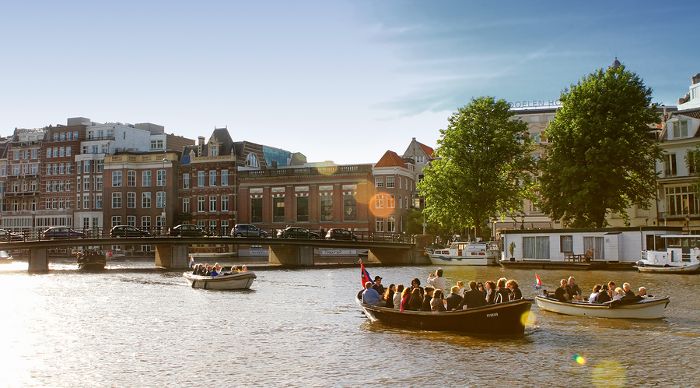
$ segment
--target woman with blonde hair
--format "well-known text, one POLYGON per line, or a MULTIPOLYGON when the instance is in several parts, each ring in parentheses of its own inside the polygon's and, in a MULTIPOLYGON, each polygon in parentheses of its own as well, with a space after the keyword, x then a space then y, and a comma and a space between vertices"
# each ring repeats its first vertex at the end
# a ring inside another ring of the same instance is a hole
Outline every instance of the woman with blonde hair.
POLYGON ((620 287, 618 287, 614 289, 615 293, 612 299, 614 301, 622 299, 622 298, 625 294, 623 289, 620 287))
POLYGON ((497 288, 494 303, 502 303, 506 302, 510 300, 510 291, 506 288, 507 278, 500 278, 497 282, 497 288))
POLYGON ((444 298, 444 294, 442 290, 441 289, 437 289, 434 293, 433 297, 430 303, 431 307, 431 311, 446 311, 445 303, 444 298))

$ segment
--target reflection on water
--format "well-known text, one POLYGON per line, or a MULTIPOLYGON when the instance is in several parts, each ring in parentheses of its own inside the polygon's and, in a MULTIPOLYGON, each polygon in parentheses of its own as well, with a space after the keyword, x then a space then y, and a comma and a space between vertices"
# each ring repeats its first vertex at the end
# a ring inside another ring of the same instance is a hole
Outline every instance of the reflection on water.
MULTIPOLYGON (((646 286, 652 294, 672 297, 665 320, 627 321, 570 317, 533 309, 526 335, 520 338, 488 338, 398 329, 368 322, 354 303, 354 296, 361 282, 358 268, 260 271, 251 292, 226 292, 191 289, 179 272, 145 272, 139 268, 152 266, 153 262, 119 263, 121 270, 86 274, 78 272, 73 262, 51 264, 50 274, 26 275, 26 262, 0 265, 0 292, 4 316, 0 323, 1 372, 5 386, 131 386, 200 385, 231 386, 269 385, 318 386, 375 384, 407 386, 430 385, 563 385, 663 385, 690 386, 696 384, 697 373, 694 364, 700 357, 697 343, 700 336, 700 289, 697 275, 660 275, 596 271, 573 273, 584 290, 590 289, 594 283, 612 280, 646 286), (663 373, 649 365, 662 366, 663 373)), ((518 280, 526 297, 534 296, 534 271, 495 268, 444 268, 449 281, 494 280, 502 276, 518 280)), ((369 268, 371 275, 380 274, 386 283, 409 283, 414 276, 424 280, 434 267, 369 268)), ((539 270, 545 287, 551 288, 570 273, 539 270)))

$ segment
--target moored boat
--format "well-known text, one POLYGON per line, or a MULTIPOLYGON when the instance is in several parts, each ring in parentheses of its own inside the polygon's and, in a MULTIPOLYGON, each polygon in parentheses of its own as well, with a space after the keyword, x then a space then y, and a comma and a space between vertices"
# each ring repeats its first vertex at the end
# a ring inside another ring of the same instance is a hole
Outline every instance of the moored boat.
POLYGON ((11 263, 13 260, 13 256, 6 251, 2 250, 4 251, 0 251, 0 263, 11 263))
POLYGON ((396 309, 363 304, 359 293, 355 301, 371 321, 397 327, 433 331, 449 331, 474 334, 509 335, 523 335, 527 319, 525 315, 529 312, 533 299, 524 299, 463 310, 444 312, 412 311, 401 311, 396 309))
POLYGON ((249 289, 256 278, 255 272, 250 271, 246 271, 244 272, 236 272, 229 274, 224 274, 213 277, 209 276, 195 275, 190 272, 183 273, 183 275, 189 282, 192 288, 196 288, 218 290, 236 290, 249 289))
POLYGON ((539 295, 535 299, 537 304, 540 309, 565 315, 594 317, 601 318, 634 319, 656 319, 663 318, 666 307, 670 301, 669 297, 657 298, 648 297, 633 303, 619 303, 619 301, 609 302, 601 304, 582 302, 562 302, 555 299, 539 295))
POLYGON ((660 247, 648 250, 642 252, 642 259, 637 262, 637 269, 641 272, 674 273, 695 273, 700 271, 700 235, 661 235, 656 237, 659 242, 660 247))
POLYGON ((431 261, 434 265, 475 266, 497 265, 497 259, 500 255, 500 251, 498 247, 495 243, 485 242, 461 242, 457 241, 450 244, 448 248, 434 250, 427 253, 431 261))

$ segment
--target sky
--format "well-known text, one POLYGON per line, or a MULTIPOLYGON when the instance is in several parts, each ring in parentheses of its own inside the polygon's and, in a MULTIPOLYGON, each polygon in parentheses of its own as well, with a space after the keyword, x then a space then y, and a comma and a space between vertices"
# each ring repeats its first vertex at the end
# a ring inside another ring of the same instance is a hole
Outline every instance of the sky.
POLYGON ((619 0, 574 2, 552 1, 263 1, 147 1, 24 1, 0 3, 0 136, 10 136, 15 128, 35 128, 65 123, 68 117, 87 117, 96 122, 153 123, 165 126, 167 132, 193 138, 210 136, 214 128, 227 127, 235 142, 244 140, 303 153, 311 163, 331 160, 341 164, 377 162, 388 149, 403 154, 413 137, 434 148, 449 116, 473 98, 486 95, 511 101, 556 100, 565 89, 593 71, 610 65, 616 57, 653 89, 653 101, 672 106, 688 91, 691 76, 700 72, 699 52, 691 44, 700 3, 619 0))

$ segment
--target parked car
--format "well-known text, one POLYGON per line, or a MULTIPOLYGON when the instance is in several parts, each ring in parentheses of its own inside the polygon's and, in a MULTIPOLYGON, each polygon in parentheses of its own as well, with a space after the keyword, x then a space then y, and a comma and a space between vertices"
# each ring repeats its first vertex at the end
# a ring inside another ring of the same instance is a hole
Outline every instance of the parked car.
POLYGON ((254 225, 250 224, 236 224, 231 231, 231 236, 236 237, 246 237, 267 238, 270 236, 266 231, 261 229, 254 225))
POLYGON ((172 236, 184 236, 199 237, 208 235, 206 231, 202 228, 197 225, 193 224, 180 224, 170 229, 169 234, 172 236))
POLYGON ((126 225, 118 225, 113 227, 110 231, 110 237, 150 237, 152 236, 150 232, 140 229, 134 226, 126 225))
POLYGON ((327 232, 324 239, 335 240, 346 240, 357 241, 358 239, 353 233, 352 231, 346 229, 338 228, 330 228, 327 232))
POLYGON ((10 231, 11 230, 4 229, 0 229, 0 241, 21 241, 25 240, 23 234, 10 231))
POLYGON ((78 231, 68 227, 51 227, 47 229, 42 233, 42 238, 45 239, 73 238, 85 238, 85 233, 81 231, 78 231))
POLYGON ((309 230, 305 228, 299 227, 288 227, 284 229, 278 230, 277 235, 278 238, 287 238, 310 239, 319 239, 322 237, 317 233, 309 230))

